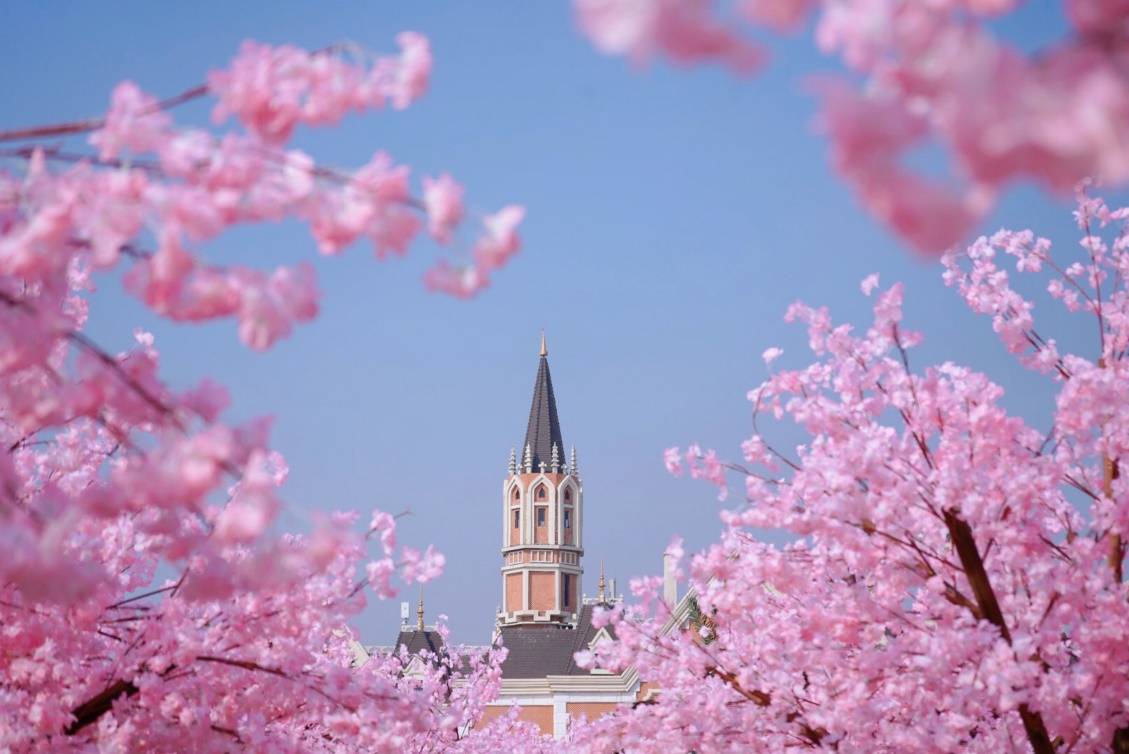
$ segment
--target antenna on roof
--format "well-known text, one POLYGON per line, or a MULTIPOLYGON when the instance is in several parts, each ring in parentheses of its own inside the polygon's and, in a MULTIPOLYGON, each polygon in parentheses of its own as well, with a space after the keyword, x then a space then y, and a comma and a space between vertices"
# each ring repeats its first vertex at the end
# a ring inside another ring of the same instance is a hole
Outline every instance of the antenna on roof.
POLYGON ((409 603, 405 601, 400 603, 401 628, 406 629, 409 621, 409 603))
POLYGON ((418 607, 417 610, 417 630, 421 631, 425 631, 424 616, 424 610, 423 589, 421 585, 418 607))

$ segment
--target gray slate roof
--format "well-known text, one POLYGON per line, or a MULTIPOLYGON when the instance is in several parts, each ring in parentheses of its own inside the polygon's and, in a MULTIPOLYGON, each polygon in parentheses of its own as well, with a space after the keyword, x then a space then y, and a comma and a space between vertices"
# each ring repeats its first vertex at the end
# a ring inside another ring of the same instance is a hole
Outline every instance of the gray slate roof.
MULTIPOLYGON (((401 646, 405 647, 409 656, 414 656, 425 650, 433 653, 427 660, 432 666, 436 666, 440 663, 446 652, 442 635, 436 631, 412 629, 399 632, 393 652, 398 654, 401 646)), ((453 666, 455 670, 465 673, 470 671, 470 658, 465 655, 459 655, 454 658, 453 666)))
MULTIPOLYGON (((577 651, 585 650, 599 631, 591 622, 594 605, 586 604, 582 608, 575 628, 562 628, 555 625, 537 626, 510 626, 501 628, 501 640, 509 652, 501 667, 503 678, 543 678, 549 675, 588 675, 590 671, 577 667, 573 656, 577 651)), ((393 651, 397 653, 402 645, 411 656, 425 650, 435 653, 436 658, 444 653, 444 643, 441 635, 435 631, 413 629, 399 632, 393 651)), ((468 658, 460 656, 456 666, 464 672, 469 672, 468 658)), ((614 639, 614 629, 608 625, 607 631, 614 639)))
POLYGON ((563 462, 565 452, 547 357, 542 354, 535 380, 533 395, 525 439, 521 447, 519 457, 524 459, 524 452, 527 445, 532 449, 532 467, 534 472, 539 471, 541 462, 550 467, 553 443, 558 446, 559 460, 563 462))
MULTIPOLYGON (((502 678, 542 678, 548 675, 588 675, 590 671, 577 667, 572 655, 586 648, 599 631, 591 623, 593 605, 583 605, 575 630, 550 626, 520 626, 502 627, 501 634, 504 646, 508 649, 508 655, 502 665, 502 678)), ((609 625, 608 634, 613 633, 609 625)))
POLYGON ((438 656, 442 651, 444 644, 442 637, 437 631, 422 631, 415 629, 399 632, 393 652, 399 653, 400 647, 404 645, 409 655, 414 655, 424 650, 428 650, 438 656))

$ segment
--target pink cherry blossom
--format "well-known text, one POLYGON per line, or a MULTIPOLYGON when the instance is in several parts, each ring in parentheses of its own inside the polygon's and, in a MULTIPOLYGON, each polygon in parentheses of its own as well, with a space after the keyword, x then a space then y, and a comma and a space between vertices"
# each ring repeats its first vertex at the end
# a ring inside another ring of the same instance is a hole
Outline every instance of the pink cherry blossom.
POLYGON ((441 260, 425 272, 424 281, 426 286, 429 290, 446 293, 461 298, 467 298, 477 293, 488 285, 488 278, 480 269, 473 267, 458 267, 450 264, 445 260, 441 260))
POLYGON ((402 52, 392 69, 385 93, 392 100, 394 108, 403 109, 424 94, 428 86, 432 62, 429 42, 423 35, 413 32, 401 32, 396 38, 402 52))
POLYGON ((887 0, 658 0, 573 0, 580 29, 600 51, 642 62, 661 54, 678 63, 718 62, 745 72, 756 51, 745 40, 753 27, 779 32, 800 29, 814 16, 814 39, 822 53, 838 56, 851 74, 823 81, 817 88, 824 102, 820 123, 831 143, 831 162, 856 193, 865 209, 919 251, 939 253, 965 239, 990 210, 1000 189, 1016 179, 1031 180, 1061 192, 1090 176, 1114 185, 1129 182, 1129 86, 1124 64, 1129 49, 1123 0, 1065 0, 1068 29, 1044 49, 1024 51, 1003 40, 994 21, 1023 5, 1015 0, 942 0, 920 4, 887 0), (938 180, 909 166, 911 149, 933 144, 949 157, 949 174, 938 180))
POLYGON ((426 38, 416 33, 404 32, 396 38, 403 51, 399 57, 381 57, 367 70, 343 60, 331 50, 311 53, 289 46, 273 47, 249 41, 245 43, 229 69, 214 72, 209 76, 208 87, 219 100, 213 117, 220 122, 230 114, 236 115, 255 136, 269 144, 285 143, 298 123, 322 125, 336 122, 350 110, 380 106, 389 98, 397 109, 405 109, 426 90, 431 66, 430 48, 426 38))
POLYGON ((156 98, 143 92, 133 82, 123 81, 115 88, 112 96, 111 107, 106 117, 104 126, 91 137, 90 142, 99 149, 99 156, 103 159, 117 158, 125 149, 137 154, 154 151, 169 138, 172 122, 169 116, 161 111, 156 98))
MULTIPOLYGON (((49 140, 27 148, 23 171, 0 172, 0 419, 0 547, 0 751, 482 752, 504 750, 550 751, 535 730, 510 718, 470 731, 499 690, 503 647, 474 650, 449 644, 421 675, 406 676, 404 657, 362 651, 350 627, 369 595, 393 599, 401 585, 439 577, 445 558, 433 548, 398 547, 394 516, 376 511, 366 533, 351 512, 318 518, 304 535, 276 531, 285 496, 286 461, 270 447, 270 417, 234 424, 223 417, 230 398, 222 386, 205 379, 194 387, 173 389, 160 376, 161 349, 176 347, 135 329, 133 346, 116 354, 98 345, 85 330, 96 286, 118 273, 126 290, 159 317, 185 322, 232 317, 245 344, 263 350, 318 314, 319 292, 309 263, 263 269, 222 265, 206 258, 198 246, 241 226, 290 219, 307 223, 321 252, 334 253, 365 237, 381 256, 406 252, 426 215, 442 233, 453 234, 462 220, 452 178, 441 174, 438 202, 414 196, 410 170, 381 152, 356 172, 328 168, 284 144, 297 126, 323 127, 358 109, 410 105, 425 89, 432 59, 423 36, 400 35, 401 54, 360 66, 365 55, 333 48, 317 52, 247 43, 228 69, 180 95, 161 101, 126 82, 115 88, 106 117, 18 132, 49 140), (177 103, 215 96, 217 121, 236 116, 237 131, 178 127, 170 112, 177 103), (56 139, 86 132, 96 150, 74 165, 56 139), (378 553, 368 551, 373 534, 380 534, 378 553)), ((498 247, 491 272, 516 251, 515 220, 491 221, 490 241, 498 247)))
POLYGON ((487 273, 504 265, 520 249, 520 239, 516 231, 525 214, 525 207, 510 205, 503 208, 493 215, 486 216, 483 220, 483 234, 476 243, 474 249, 475 262, 483 271, 487 273))
POLYGON ((781 31, 790 31, 799 27, 818 5, 818 0, 743 0, 739 6, 741 13, 753 22, 781 31))
POLYGON ((289 334, 294 322, 309 321, 316 316, 318 309, 318 296, 312 267, 305 263, 295 268, 278 268, 268 277, 258 273, 237 270, 233 280, 241 300, 239 314, 239 337, 250 347, 259 350, 267 348, 276 340, 289 334))
POLYGON ((726 499, 728 491, 723 464, 713 449, 703 452, 697 444, 691 444, 686 451, 685 458, 690 477, 694 479, 704 479, 716 485, 719 489, 718 497, 720 501, 726 499))
POLYGON ((445 557, 429 546, 424 553, 409 547, 403 548, 401 555, 403 576, 406 581, 424 583, 439 577, 442 573, 445 563, 445 557))
MULTIPOLYGON (((1129 650, 1122 635, 1129 616, 1129 585, 1123 577, 1129 522, 1129 484, 1120 470, 1129 452, 1125 349, 1129 342, 1125 266, 1129 261, 1129 214, 1082 195, 1078 211, 1083 247, 1058 251, 1029 231, 997 233, 945 258, 945 279, 975 312, 982 314, 1035 379, 1047 378, 1052 429, 1031 426, 1005 408, 1003 390, 985 375, 950 362, 922 367, 912 363, 917 338, 902 328, 902 285, 894 285, 876 298, 873 325, 861 330, 834 324, 826 310, 793 304, 788 319, 807 325, 814 363, 798 370, 777 372, 750 393, 756 434, 742 445, 743 465, 730 465, 693 445, 686 451, 692 476, 723 485, 727 471, 745 478, 746 501, 723 513, 721 539, 689 559, 691 595, 676 613, 660 599, 662 582, 652 576, 631 581, 638 602, 607 615, 616 637, 576 656, 587 668, 634 668, 660 691, 649 700, 571 729, 572 751, 840 751, 1103 752, 1116 750, 1129 730, 1129 650), (1004 265, 1013 262, 1019 273, 1051 275, 1076 292, 1098 327, 1077 330, 1065 357, 1035 322, 1033 303, 1015 291, 1004 265), (796 424, 779 433, 773 417, 796 424), (802 436, 790 445, 769 438, 802 436)), ((871 275, 863 293, 878 285, 871 275)))
POLYGON ((604 53, 629 55, 636 63, 645 63, 657 54, 665 54, 678 63, 689 63, 701 58, 716 57, 739 73, 749 73, 758 66, 762 57, 758 47, 734 34, 721 23, 710 17, 710 0, 657 0, 650 2, 635 0, 577 0, 575 7, 579 25, 604 53))
POLYGON ((450 239, 452 230, 462 218, 464 212, 462 202, 463 188, 446 173, 435 179, 424 177, 423 182, 423 202, 428 215, 429 231, 436 240, 446 244, 450 239))
POLYGON ((374 533, 378 533, 380 538, 382 548, 385 555, 391 555, 396 545, 395 528, 395 518, 386 512, 377 510, 373 514, 368 533, 370 536, 374 533))
POLYGON ((664 465, 668 473, 677 476, 682 473, 682 459, 679 447, 666 448, 663 455, 664 465))

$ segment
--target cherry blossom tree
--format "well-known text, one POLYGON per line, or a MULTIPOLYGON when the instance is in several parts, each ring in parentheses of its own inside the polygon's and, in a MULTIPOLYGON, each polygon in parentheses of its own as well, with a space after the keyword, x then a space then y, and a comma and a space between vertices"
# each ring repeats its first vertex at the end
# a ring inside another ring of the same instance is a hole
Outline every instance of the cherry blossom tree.
MULTIPOLYGON (((903 287, 898 283, 877 295, 873 323, 863 332, 833 321, 827 309, 793 304, 786 318, 806 325, 814 363, 799 369, 779 369, 751 393, 754 433, 742 446, 742 459, 732 464, 696 446, 666 451, 668 469, 714 483, 724 495, 732 477, 743 479, 746 504, 724 513, 721 540, 690 560, 688 575, 697 600, 686 631, 672 630, 659 578, 632 582, 639 605, 603 612, 598 620, 614 624, 618 639, 581 654, 581 661, 614 669, 632 665, 660 689, 656 697, 575 731, 576 751, 782 751, 799 748, 854 752, 1122 752, 1129 748, 1129 589, 1122 572, 1129 526, 1129 480, 1120 472, 1129 454, 1129 289, 1129 208, 1115 210, 1082 194, 1075 217, 1082 232, 1081 248, 1052 256, 1051 243, 1029 231, 996 233, 944 258, 945 278, 973 311, 988 316, 1009 353, 1056 388, 1052 429, 1036 429, 1001 406, 1002 387, 970 368, 947 362, 924 370, 911 368, 910 353, 922 337, 902 324, 903 287), (1036 327, 1033 302, 1016 291, 1005 259, 1022 275, 1045 274, 1048 293, 1071 313, 1093 319, 1092 337, 1061 344, 1036 327), (766 416, 792 419, 806 437, 794 450, 779 449, 763 432, 766 416), (774 546, 757 537, 759 528, 786 533, 790 544, 774 546)), ((872 275, 861 287, 870 296, 879 283, 872 275)), ((682 545, 675 539, 669 554, 682 559, 682 545)), ((771 347, 764 358, 772 364, 782 351, 771 347)))
POLYGON ((1064 0, 1069 26, 1060 42, 1030 55, 998 38, 991 22, 1016 10, 1021 0, 785 0, 574 0, 579 26, 598 49, 643 63, 662 55, 681 65, 714 60, 743 75, 754 71, 765 57, 764 49, 749 37, 752 27, 773 33, 803 30, 814 16, 814 36, 821 51, 839 57, 849 75, 820 82, 821 124, 830 141, 832 163, 870 213, 919 250, 938 253, 965 239, 992 206, 996 195, 1007 182, 1028 178, 1056 191, 1069 191, 1077 181, 1090 176, 1111 184, 1129 182, 1129 5, 1123 0, 1064 0), (937 146, 949 156, 949 177, 933 177, 906 165, 906 156, 922 146, 937 146))
POLYGON ((494 751, 499 740, 516 737, 536 747, 528 729, 510 719, 467 733, 498 686, 501 649, 450 652, 421 677, 405 677, 403 656, 379 656, 355 668, 349 624, 372 590, 380 599, 395 595, 394 581, 425 582, 442 571, 441 554, 396 544, 394 516, 377 511, 365 527, 356 512, 325 516, 303 535, 273 531, 287 464, 269 445, 270 418, 235 424, 222 420, 228 394, 209 379, 188 390, 174 390, 161 378, 155 338, 138 330, 133 348, 112 354, 84 332, 93 286, 120 271, 126 288, 156 314, 184 323, 232 317, 246 346, 264 350, 318 313, 318 294, 310 265, 261 270, 205 259, 206 244, 234 227, 291 218, 306 222, 321 254, 336 254, 363 238, 379 258, 403 253, 423 230, 451 253, 426 273, 427 286, 459 296, 472 295, 519 249, 520 206, 473 218, 464 208, 463 189, 450 175, 426 176, 414 195, 408 169, 380 151, 356 171, 325 166, 287 143, 298 126, 330 126, 352 111, 408 107, 426 90, 432 57, 425 37, 408 31, 398 36, 399 54, 377 57, 348 46, 314 52, 247 42, 227 67, 179 95, 160 100, 127 81, 116 86, 104 117, 0 133, 7 169, 0 173, 0 442, 0 661, 0 751, 43 751, 494 751), (171 113, 184 102, 213 99, 216 130, 178 126, 171 113), (452 245, 457 229, 468 228, 478 238, 467 249, 452 245))

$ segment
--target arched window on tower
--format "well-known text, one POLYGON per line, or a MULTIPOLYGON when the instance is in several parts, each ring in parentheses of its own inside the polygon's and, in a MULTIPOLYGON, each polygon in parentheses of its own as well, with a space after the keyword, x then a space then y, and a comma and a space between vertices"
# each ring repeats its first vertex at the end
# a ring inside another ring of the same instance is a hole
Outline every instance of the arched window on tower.
POLYGON ((534 544, 548 544, 548 506, 543 505, 539 505, 535 507, 535 513, 534 544))
POLYGON ((564 497, 565 502, 571 502, 572 498, 571 494, 571 490, 570 488, 566 488, 565 492, 564 497))
POLYGON ((515 485, 512 492, 512 498, 515 502, 520 500, 520 494, 519 490, 515 485))
POLYGON ((544 485, 539 485, 536 490, 536 500, 544 500, 546 497, 546 489, 544 485))

